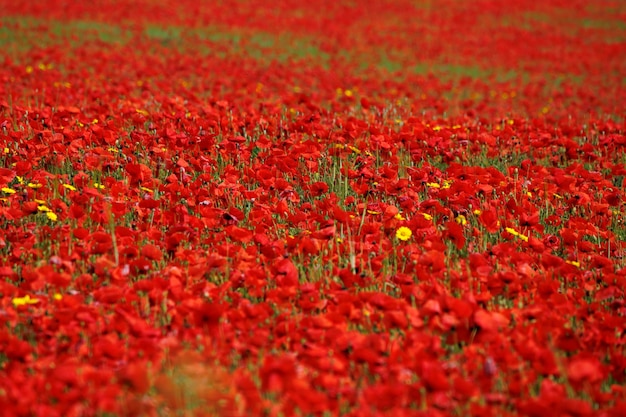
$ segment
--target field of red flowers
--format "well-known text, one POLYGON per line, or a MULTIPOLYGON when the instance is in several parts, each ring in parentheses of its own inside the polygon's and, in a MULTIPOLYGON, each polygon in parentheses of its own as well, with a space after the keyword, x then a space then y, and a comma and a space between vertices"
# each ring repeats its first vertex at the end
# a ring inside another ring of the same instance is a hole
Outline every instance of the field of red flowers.
POLYGON ((514 0, 398 0, 367 3, 347 0, 198 2, 192 0, 0 1, 0 416, 101 416, 626 416, 626 58, 626 7, 621 0, 514 0))

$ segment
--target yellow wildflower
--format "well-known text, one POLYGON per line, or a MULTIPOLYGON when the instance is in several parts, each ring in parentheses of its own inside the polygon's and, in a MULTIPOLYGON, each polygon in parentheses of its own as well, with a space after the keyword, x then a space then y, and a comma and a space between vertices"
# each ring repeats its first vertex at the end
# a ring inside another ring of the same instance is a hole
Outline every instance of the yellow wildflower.
POLYGON ((467 224, 467 220, 464 215, 458 215, 455 220, 456 220, 457 223, 464 226, 465 225, 467 224))
POLYGON ((46 215, 49 220, 53 221, 53 222, 58 220, 58 216, 53 212, 52 211, 48 211, 47 213, 46 211, 46 215))
POLYGON ((508 227, 506 227, 505 230, 509 233, 514 236, 519 236, 519 234, 515 229, 508 227))
POLYGON ((16 297, 12 299, 12 302, 15 307, 27 305, 30 305, 38 303, 40 301, 37 299, 31 299, 29 295, 27 295, 23 297, 16 297))
POLYGON ((396 232, 396 238, 403 241, 406 241, 410 239, 412 235, 412 232, 410 228, 403 226, 399 228, 398 228, 396 232))
POLYGON ((63 187, 71 191, 76 191, 76 188, 73 186, 69 184, 62 184, 63 187))
POLYGON ((514 229, 509 227, 504 228, 507 232, 523 241, 528 242, 528 237, 522 234, 521 234, 514 229))
POLYGON ((3 193, 8 194, 14 194, 17 192, 11 188, 7 187, 4 187, 1 189, 3 193))

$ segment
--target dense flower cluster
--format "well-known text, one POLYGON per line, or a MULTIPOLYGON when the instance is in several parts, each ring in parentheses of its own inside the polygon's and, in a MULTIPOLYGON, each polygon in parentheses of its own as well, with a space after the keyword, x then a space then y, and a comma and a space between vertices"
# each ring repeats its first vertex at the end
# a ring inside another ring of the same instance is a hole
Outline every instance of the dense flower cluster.
POLYGON ((244 0, 239 2, 151 1, 42 2, 1 0, 0 73, 0 411, 12 416, 262 416, 515 416, 620 416, 626 414, 626 321, 625 130, 626 18, 618 1, 586 1, 566 9, 562 1, 460 1, 310 2, 244 0))

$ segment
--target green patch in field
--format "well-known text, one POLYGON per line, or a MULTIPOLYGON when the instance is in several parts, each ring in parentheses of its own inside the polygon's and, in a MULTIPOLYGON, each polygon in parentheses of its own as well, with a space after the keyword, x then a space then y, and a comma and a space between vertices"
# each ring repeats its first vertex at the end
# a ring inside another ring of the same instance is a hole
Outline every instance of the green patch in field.
POLYGON ((60 22, 54 22, 53 31, 59 38, 73 38, 78 42, 99 41, 108 44, 127 44, 132 38, 132 34, 130 30, 126 30, 120 27, 98 22, 78 20, 80 21, 60 22))
POLYGON ((413 72, 420 75, 424 75, 431 74, 439 76, 444 79, 455 79, 465 77, 473 79, 489 79, 494 74, 494 70, 489 70, 475 66, 469 66, 449 64, 439 64, 436 63, 432 64, 417 64, 412 69, 413 72))
POLYGON ((381 55, 377 64, 378 68, 385 70, 389 72, 394 72, 402 70, 405 67, 399 62, 390 57, 387 53, 383 52, 381 55))
MULTIPOLYGON (((411 74, 425 75, 432 74, 445 81, 454 81, 466 78, 473 80, 484 80, 500 82, 519 81, 526 85, 530 80, 521 72, 504 68, 496 69, 479 63, 468 65, 456 62, 445 62, 417 63, 404 53, 398 50, 377 48, 372 51, 338 50, 330 53, 322 50, 317 40, 310 37, 295 36, 213 26, 198 28, 187 28, 176 26, 145 25, 141 30, 126 29, 121 25, 112 25, 88 20, 52 21, 23 16, 0 18, 0 44, 7 52, 7 56, 18 62, 33 48, 64 44, 71 49, 95 43, 126 45, 134 40, 157 44, 224 58, 235 57, 245 57, 268 63, 277 62, 285 63, 297 60, 311 60, 322 68, 329 69, 334 59, 353 64, 357 72, 365 72, 372 67, 384 72, 400 76, 411 74)), ((543 14, 535 13, 515 17, 515 23, 546 20, 543 14)), ((594 20, 591 25, 599 25, 594 20)))
POLYGON ((605 33, 601 32, 596 40, 608 42, 626 39, 626 23, 622 20, 612 17, 607 17, 606 11, 601 17, 595 13, 591 13, 590 16, 582 19, 566 8, 561 10, 549 13, 538 12, 534 11, 511 15, 507 15, 496 18, 490 15, 486 15, 480 19, 481 25, 500 27, 513 27, 533 32, 543 32, 548 25, 553 31, 571 35, 576 35, 582 30, 596 30, 605 31, 605 33))
POLYGON ((175 27, 163 27, 159 26, 149 25, 144 29, 143 34, 147 38, 166 44, 171 43, 169 42, 180 40, 181 38, 182 29, 175 27))
POLYGON ((216 28, 205 28, 196 30, 192 33, 200 40, 215 43, 228 43, 239 44, 242 38, 242 34, 216 28))
POLYGON ((62 44, 72 48, 81 47, 94 42, 125 45, 135 39, 158 43, 162 45, 188 49, 195 49, 202 53, 213 53, 226 57, 225 49, 232 56, 244 55, 262 61, 274 61, 284 62, 301 59, 316 59, 322 66, 328 67, 329 56, 316 45, 314 39, 296 38, 286 34, 276 35, 268 33, 216 27, 207 27, 196 29, 188 29, 176 26, 147 25, 138 31, 127 30, 120 26, 85 20, 61 21, 50 21, 24 16, 0 18, 0 47, 4 48, 12 58, 17 60, 34 48, 52 46, 62 44))
POLYGON ((582 19, 579 23, 582 28, 589 29, 601 29, 622 31, 626 31, 626 22, 621 20, 613 19, 596 19, 591 18, 587 19, 582 19))
POLYGON ((97 22, 80 20, 70 21, 50 21, 23 16, 17 16, 0 18, 0 46, 5 47, 9 46, 18 51, 27 51, 35 47, 45 47, 67 42, 72 47, 89 42, 98 41, 109 44, 117 43, 126 44, 132 37, 131 32, 120 27, 97 22))
POLYGON ((319 49, 311 40, 305 39, 298 39, 283 35, 277 36, 258 32, 250 35, 246 51, 256 58, 261 59, 275 59, 281 62, 285 62, 291 59, 303 59, 312 58, 317 59, 320 64, 328 64, 329 55, 319 49))

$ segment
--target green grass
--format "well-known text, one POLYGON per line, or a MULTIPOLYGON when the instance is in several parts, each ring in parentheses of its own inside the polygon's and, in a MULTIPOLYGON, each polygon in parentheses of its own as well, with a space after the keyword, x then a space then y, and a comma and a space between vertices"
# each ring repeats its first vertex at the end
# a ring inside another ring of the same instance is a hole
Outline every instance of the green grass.
POLYGON ((64 22, 56 21, 49 21, 27 17, 5 17, 0 19, 0 47, 14 47, 19 51, 26 52, 36 47, 46 47, 68 42, 72 48, 89 42, 98 41, 110 44, 118 43, 125 44, 131 40, 132 36, 131 31, 115 26, 92 21, 77 20, 64 22))
MULTIPOLYGON (((132 42, 146 42, 190 52, 196 52, 203 56, 210 55, 226 58, 235 56, 252 58, 260 62, 274 62, 287 63, 293 60, 313 59, 316 64, 327 70, 332 69, 332 61, 336 59, 356 64, 356 75, 368 72, 371 68, 396 74, 400 78, 406 75, 435 75, 445 82, 467 78, 474 80, 494 80, 501 83, 517 80, 525 84, 530 81, 523 71, 490 67, 477 64, 468 65, 435 61, 409 65, 405 61, 405 52, 376 48, 367 52, 346 50, 329 52, 322 49, 315 38, 263 32, 214 26, 189 29, 176 26, 164 26, 149 24, 138 30, 125 28, 123 24, 113 25, 88 20, 50 21, 24 16, 0 18, 0 47, 5 49, 7 56, 18 62, 24 62, 29 51, 38 48, 64 45, 71 50, 88 46, 95 43, 124 46, 132 42)), ((585 78, 568 74, 550 75, 554 85, 565 79, 579 83, 585 78)))

